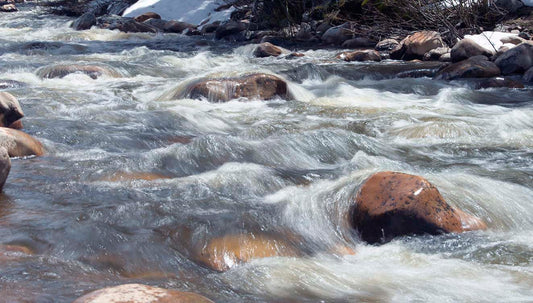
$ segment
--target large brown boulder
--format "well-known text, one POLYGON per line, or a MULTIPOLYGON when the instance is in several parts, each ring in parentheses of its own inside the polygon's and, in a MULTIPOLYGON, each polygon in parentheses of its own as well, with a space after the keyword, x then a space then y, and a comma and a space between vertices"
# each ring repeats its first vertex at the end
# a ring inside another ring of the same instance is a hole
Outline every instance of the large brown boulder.
POLYGON ((450 65, 437 72, 434 79, 441 80, 452 80, 462 78, 489 78, 496 77, 500 75, 500 68, 494 63, 488 60, 488 58, 484 56, 476 56, 450 65))
POLYGON ((359 50, 361 51, 345 52, 341 53, 336 56, 337 59, 339 59, 350 62, 353 61, 374 61, 378 62, 381 61, 381 57, 379 53, 375 50, 359 50))
POLYGON ((255 49, 253 53, 254 56, 260 58, 268 57, 272 56, 277 57, 283 53, 283 49, 273 44, 268 42, 264 42, 264 43, 259 44, 255 49))
POLYGON ((12 124, 16 128, 17 124, 13 124, 24 116, 22 109, 18 101, 14 96, 7 92, 0 92, 0 127, 10 127, 12 124))
POLYGON ((352 224, 364 241, 371 243, 383 243, 400 236, 418 234, 427 234, 458 233, 473 230, 486 229, 485 223, 481 220, 449 205, 434 186, 425 179, 418 176, 395 172, 379 172, 367 179, 359 190, 356 196, 352 214, 352 224))
POLYGON ((208 79, 200 80, 189 85, 184 91, 173 98, 188 98, 197 99, 206 98, 211 102, 226 102, 233 99, 241 98, 267 100, 277 97, 287 98, 289 94, 287 84, 284 80, 276 76, 267 74, 251 74, 232 78, 208 79))
POLYGON ((523 43, 507 51, 498 57, 495 61, 496 65, 501 69, 502 74, 506 75, 518 73, 523 73, 533 66, 533 45, 528 43, 523 43))
POLYGON ((147 302, 154 303, 212 303, 214 302, 200 295, 194 293, 171 290, 160 288, 139 284, 126 284, 113 287, 110 287, 94 291, 75 300, 73 303, 96 303, 100 302, 119 303, 143 303, 147 302))
POLYGON ((104 75, 112 77, 119 77, 119 74, 109 68, 95 65, 80 65, 75 64, 71 65, 57 65, 47 66, 42 68, 37 71, 37 75, 43 78, 62 78, 70 74, 74 73, 78 73, 85 74, 91 78, 96 79, 101 76, 104 75))
POLYGON ((0 191, 2 190, 5 183, 9 174, 11 167, 11 162, 7 149, 3 147, 0 147, 0 191))
POLYGON ((6 149, 10 157, 36 156, 40 156, 44 154, 44 149, 41 143, 37 140, 31 136, 21 131, 9 128, 0 127, 0 146, 6 149))
POLYGON ((263 234, 238 234, 236 235, 228 235, 223 237, 211 239, 193 257, 194 260, 209 268, 218 271, 225 271, 239 264, 248 262, 255 259, 279 256, 283 256, 287 257, 299 255, 299 251, 287 241, 279 237, 273 235, 263 234))
POLYGON ((402 60, 420 59, 428 52, 433 49, 441 47, 446 47, 446 45, 443 41, 439 33, 432 31, 420 31, 422 32, 417 32, 407 37, 400 42, 400 44, 391 51, 391 58, 394 59, 404 59, 402 60))
POLYGON ((472 57, 481 55, 485 56, 490 57, 495 54, 496 51, 490 51, 476 43, 473 39, 465 38, 456 43, 454 47, 452 48, 450 53, 452 62, 458 62, 472 57))

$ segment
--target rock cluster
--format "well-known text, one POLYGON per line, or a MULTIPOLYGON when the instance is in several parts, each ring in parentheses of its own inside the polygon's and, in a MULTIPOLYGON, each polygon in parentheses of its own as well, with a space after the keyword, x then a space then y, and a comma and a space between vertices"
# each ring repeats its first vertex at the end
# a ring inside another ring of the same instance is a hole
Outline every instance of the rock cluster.
POLYGON ((22 126, 21 119, 25 116, 18 101, 14 96, 7 92, 0 92, 0 190, 3 188, 11 168, 11 162, 10 157, 39 156, 44 154, 44 150, 42 144, 37 140, 31 136, 19 130, 22 126))

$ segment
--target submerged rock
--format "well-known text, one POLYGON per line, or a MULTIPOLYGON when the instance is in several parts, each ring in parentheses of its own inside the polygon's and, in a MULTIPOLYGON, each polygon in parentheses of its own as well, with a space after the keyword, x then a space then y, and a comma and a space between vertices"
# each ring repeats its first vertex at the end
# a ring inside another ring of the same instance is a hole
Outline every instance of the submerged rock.
POLYGON ((500 75, 500 70, 496 64, 488 60, 488 58, 484 56, 476 56, 450 65, 437 72, 434 78, 438 80, 452 80, 462 78, 487 78, 496 77, 500 75))
POLYGON ((450 53, 451 55, 451 61, 455 63, 472 57, 481 55, 485 56, 490 57, 495 54, 496 50, 492 52, 483 47, 476 43, 473 39, 465 38, 460 41, 452 48, 450 53))
POLYGON ((239 234, 237 235, 229 235, 222 237, 212 239, 193 256, 193 259, 209 268, 218 271, 225 271, 239 264, 248 262, 255 259, 279 256, 283 256, 287 257, 300 255, 298 250, 294 246, 284 239, 272 235, 262 234, 239 234))
POLYGON ((141 180, 148 181, 152 181, 166 179, 170 179, 171 177, 164 175, 156 173, 148 172, 118 172, 102 179, 102 181, 115 182, 121 182, 141 180))
POLYGON ((381 57, 379 53, 375 50, 360 50, 362 51, 345 52, 341 53, 336 56, 336 58, 346 61, 350 62, 353 61, 374 61, 378 62, 381 61, 381 57))
POLYGON ((523 43, 507 51, 498 57, 495 61, 496 65, 501 69, 502 74, 507 75, 517 73, 523 73, 533 66, 533 45, 528 43, 523 43))
POLYGON ((85 74, 91 78, 96 79, 101 76, 104 75, 111 77, 119 77, 120 75, 114 71, 109 68, 95 65, 54 65, 41 68, 37 71, 37 75, 42 78, 62 78, 70 74, 75 73, 80 73, 85 74))
POLYGON ((95 303, 99 302, 120 303, 143 303, 147 302, 154 303, 212 303, 214 302, 203 296, 194 293, 171 290, 160 288, 139 284, 126 284, 117 286, 110 287, 91 292, 75 300, 73 303, 95 303))
POLYGON ((11 167, 11 162, 7 149, 3 147, 0 147, 0 191, 2 191, 4 185, 8 177, 11 167))
POLYGON ((475 85, 476 89, 493 88, 524 88, 524 85, 519 81, 517 81, 512 79, 497 77, 496 78, 492 78, 484 80, 477 84, 475 85))
POLYGON ((485 223, 480 219, 464 212, 449 205, 434 186, 422 177, 395 172, 379 172, 367 179, 357 193, 351 216, 353 226, 358 232, 363 240, 370 243, 381 243, 389 241, 396 237, 415 234, 428 234, 457 233, 474 230, 486 229, 485 223))
POLYGON ((259 44, 255 49, 253 53, 254 56, 260 58, 273 56, 276 57, 282 54, 283 53, 283 49, 273 44, 268 42, 264 42, 264 43, 259 44))
POLYGON ((277 97, 285 98, 289 98, 287 83, 279 77, 272 75, 271 74, 251 74, 243 76, 230 78, 208 79, 202 79, 188 85, 184 91, 178 93, 171 97, 172 99, 181 98, 188 98, 197 99, 206 98, 211 102, 226 102, 233 99, 241 98, 267 100, 277 97))
POLYGON ((36 156, 40 156, 44 154, 44 149, 41 143, 37 140, 31 136, 21 131, 9 128, 0 127, 0 147, 3 147, 7 150, 10 157, 36 156))
POLYGON ((22 109, 17 99, 11 94, 7 92, 0 92, 0 127, 8 127, 19 128, 16 122, 24 116, 22 109))

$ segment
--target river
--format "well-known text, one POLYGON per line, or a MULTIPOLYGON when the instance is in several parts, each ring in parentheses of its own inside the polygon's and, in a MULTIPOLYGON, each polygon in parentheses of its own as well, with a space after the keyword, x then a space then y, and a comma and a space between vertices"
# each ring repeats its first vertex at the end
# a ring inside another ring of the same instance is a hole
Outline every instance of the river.
POLYGON ((130 34, 98 29, 77 32, 69 28, 72 18, 49 15, 31 4, 24 4, 17 13, 0 14, 0 78, 21 82, 5 90, 18 97, 25 113, 24 130, 39 139, 48 151, 45 156, 13 160, 13 167, 0 200, 0 243, 28 246, 33 254, 0 264, 0 302, 69 302, 89 291, 117 284, 138 283, 195 292, 218 302, 458 302, 525 302, 533 299, 533 88, 473 90, 471 82, 450 82, 394 77, 390 70, 401 69, 404 63, 343 63, 333 60, 337 50, 299 50, 307 56, 295 59, 253 58, 251 47, 172 34, 130 34), (449 203, 485 220, 489 230, 450 235, 405 237, 377 247, 363 243, 345 222, 354 195, 361 183, 374 172, 390 170, 422 175, 436 185, 449 203), (260 232, 289 235, 303 253, 300 257, 276 257, 254 260, 221 273, 206 268, 191 260, 179 230, 187 230, 198 243, 227 234, 260 232), (251 71, 269 72, 287 80, 294 100, 212 103, 196 100, 165 100, 164 95, 186 81, 214 74, 222 76, 251 71), (44 67, 56 64, 95 64, 113 69, 119 77, 105 76, 94 79, 77 73, 53 80, 37 76, 44 67), (117 176, 143 172, 168 177, 154 180, 131 180, 117 176), (335 247, 347 247, 356 251, 355 256, 332 253, 335 247))

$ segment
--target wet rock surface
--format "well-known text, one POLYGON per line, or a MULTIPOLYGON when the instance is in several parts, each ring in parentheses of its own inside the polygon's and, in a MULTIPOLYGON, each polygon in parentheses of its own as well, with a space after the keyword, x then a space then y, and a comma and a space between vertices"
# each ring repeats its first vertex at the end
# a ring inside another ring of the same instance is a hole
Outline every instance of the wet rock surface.
POLYGON ((208 303, 212 301, 200 295, 188 292, 183 292, 155 287, 139 284, 126 284, 94 291, 77 299, 72 303, 93 303, 102 302, 125 303, 142 303, 146 302, 157 303, 208 303))
POLYGON ((416 234, 430 234, 455 233, 486 228, 485 223, 475 217, 458 210, 447 203, 436 188, 423 177, 395 172, 381 172, 373 175, 361 186, 356 196, 352 214, 352 224, 364 241, 371 243, 384 243, 400 236, 416 234))

